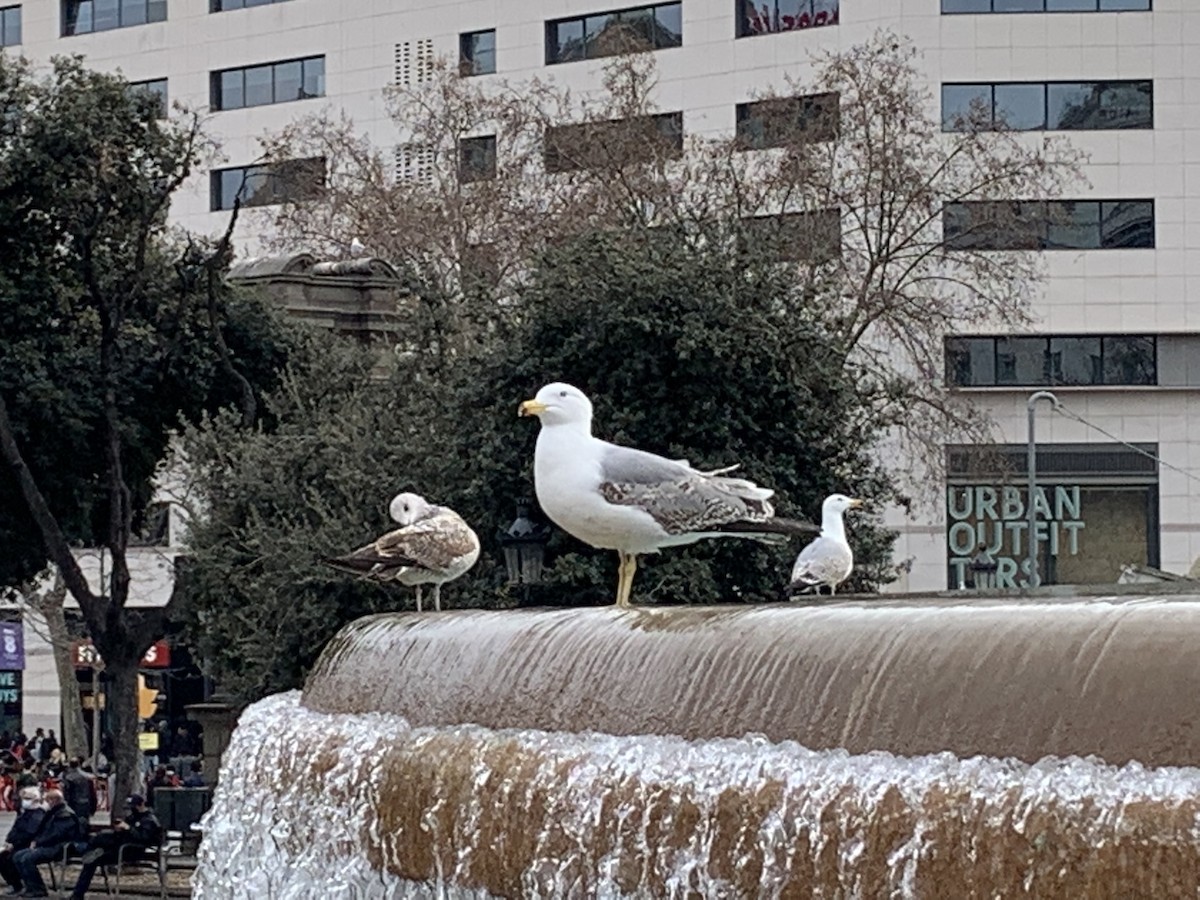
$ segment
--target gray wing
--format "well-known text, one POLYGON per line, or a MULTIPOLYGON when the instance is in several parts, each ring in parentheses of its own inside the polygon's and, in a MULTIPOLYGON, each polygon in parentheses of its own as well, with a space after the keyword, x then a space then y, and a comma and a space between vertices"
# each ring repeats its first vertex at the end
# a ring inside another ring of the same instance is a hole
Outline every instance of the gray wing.
POLYGON ((853 567, 853 556, 849 548, 825 536, 820 536, 803 549, 797 558, 791 574, 791 585, 814 585, 839 583, 847 577, 853 567))
POLYGON ((371 543, 346 556, 327 561, 339 568, 386 580, 412 568, 437 573, 448 568, 458 559, 477 548, 477 539, 469 527, 456 515, 452 513, 425 518, 413 524, 387 533, 371 543))
POLYGON ((746 480, 705 474, 680 461, 674 461, 644 451, 607 444, 601 459, 602 480, 599 490, 607 502, 617 505, 635 506, 644 510, 669 534, 676 535, 707 531, 740 522, 761 522, 770 518, 774 511, 768 499, 773 492, 746 480))

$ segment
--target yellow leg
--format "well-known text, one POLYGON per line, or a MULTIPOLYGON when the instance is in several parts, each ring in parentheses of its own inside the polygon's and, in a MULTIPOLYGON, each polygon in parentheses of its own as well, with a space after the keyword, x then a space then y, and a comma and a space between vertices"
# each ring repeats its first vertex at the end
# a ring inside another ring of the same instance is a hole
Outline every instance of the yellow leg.
POLYGON ((619 551, 620 560, 617 605, 626 609, 631 606, 630 599, 632 585, 637 566, 635 554, 626 554, 619 551))

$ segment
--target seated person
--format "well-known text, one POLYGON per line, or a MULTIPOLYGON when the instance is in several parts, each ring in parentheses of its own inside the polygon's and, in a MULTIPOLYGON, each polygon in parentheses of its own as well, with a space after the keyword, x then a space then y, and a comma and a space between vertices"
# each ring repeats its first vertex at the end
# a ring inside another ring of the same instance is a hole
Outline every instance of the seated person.
POLYGON ((38 865, 58 859, 62 856, 64 847, 80 839, 82 830, 79 819, 65 802, 62 792, 56 789, 45 791, 45 813, 34 834, 28 848, 15 852, 12 859, 21 880, 25 887, 22 897, 47 897, 48 894, 38 865))
POLYGON ((190 774, 183 780, 183 787, 190 788, 200 788, 205 786, 202 761, 199 759, 194 759, 190 764, 190 774))
POLYGON ((5 842, 0 854, 0 875, 11 888, 9 895, 14 896, 22 892, 24 886, 12 858, 15 853, 28 848, 45 814, 42 808, 41 791, 35 787, 23 789, 20 793, 20 810, 12 827, 5 838, 5 842))
POLYGON ((78 879, 71 895, 72 900, 83 900, 98 867, 102 865, 115 865, 118 861, 120 847, 127 847, 122 857, 124 861, 132 861, 142 858, 146 850, 158 847, 162 834, 162 827, 152 811, 147 807, 145 798, 139 794, 132 794, 126 804, 130 811, 125 819, 115 821, 114 828, 100 832, 92 837, 81 859, 83 865, 78 879))

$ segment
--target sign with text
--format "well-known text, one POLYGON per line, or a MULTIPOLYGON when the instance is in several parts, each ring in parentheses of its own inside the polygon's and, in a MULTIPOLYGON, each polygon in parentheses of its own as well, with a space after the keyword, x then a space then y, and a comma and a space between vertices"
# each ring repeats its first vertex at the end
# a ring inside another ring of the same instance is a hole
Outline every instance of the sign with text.
MULTIPOLYGON (((1035 572, 1031 580, 1028 563, 1028 539, 1029 521, 1026 500, 1027 493, 1014 486, 971 485, 949 487, 947 493, 948 528, 947 545, 952 576, 951 587, 967 583, 971 560, 982 547, 997 565, 994 580, 995 587, 1008 588, 1036 586, 1038 577, 1035 572)), ((1034 540, 1040 551, 1054 557, 1079 555, 1085 523, 1082 513, 1081 487, 1077 486, 1037 487, 1033 500, 1036 519, 1034 540)))
MULTIPOLYGON (((90 668, 98 664, 103 664, 99 653, 89 638, 72 643, 72 657, 76 668, 90 668)), ((147 650, 140 663, 142 668, 168 668, 170 664, 170 645, 165 639, 156 642, 147 650)))
POLYGON ((25 668, 23 633, 23 623, 6 621, 0 623, 0 670, 21 670, 25 668))

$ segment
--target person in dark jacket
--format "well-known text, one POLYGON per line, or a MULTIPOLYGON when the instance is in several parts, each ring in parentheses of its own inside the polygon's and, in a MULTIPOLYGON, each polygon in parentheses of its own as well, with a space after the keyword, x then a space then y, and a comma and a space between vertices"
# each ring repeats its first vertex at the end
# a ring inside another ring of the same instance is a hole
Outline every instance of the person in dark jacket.
POLYGON ((79 818, 86 823, 96 811, 97 801, 93 779, 81 770, 82 760, 78 757, 73 757, 69 760, 67 770, 62 780, 62 788, 67 803, 79 818))
POLYGON ((22 897, 48 897, 47 891, 39 868, 39 864, 59 858, 65 846, 79 840, 81 836, 80 822, 71 809, 66 805, 62 792, 52 788, 44 794, 46 809, 45 814, 33 836, 28 848, 17 852, 13 856, 13 862, 25 887, 22 897))
POLYGON ((83 865, 78 879, 71 895, 72 900, 83 900, 97 868, 102 865, 115 865, 118 861, 120 847, 126 847, 122 859, 129 861, 141 858, 148 850, 159 847, 162 836, 162 828, 154 813, 146 805, 146 799, 137 793, 127 799, 128 814, 125 820, 116 822, 113 829, 103 831, 93 836, 81 858, 83 865))
POLYGON ((11 888, 11 896, 22 892, 24 885, 12 859, 14 853, 28 848, 45 814, 41 802, 40 790, 34 787, 22 789, 20 796, 20 810, 12 827, 5 838, 5 843, 0 853, 0 875, 11 888))

